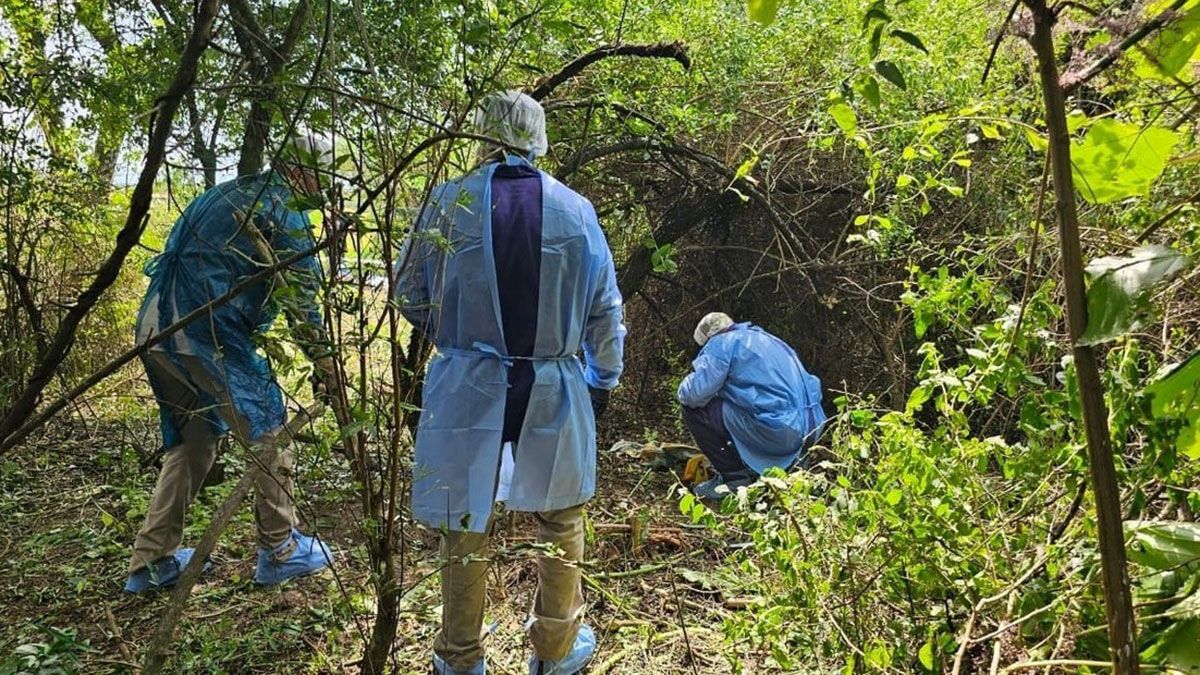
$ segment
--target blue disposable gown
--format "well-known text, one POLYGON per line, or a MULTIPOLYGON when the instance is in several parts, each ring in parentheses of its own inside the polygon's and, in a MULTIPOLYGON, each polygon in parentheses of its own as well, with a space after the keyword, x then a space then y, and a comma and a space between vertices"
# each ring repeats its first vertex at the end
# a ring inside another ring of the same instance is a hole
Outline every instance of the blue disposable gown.
POLYGON ((700 407, 719 396, 723 401, 723 421, 743 462, 760 474, 770 467, 789 468, 809 444, 814 441, 826 419, 821 403, 821 386, 818 378, 808 373, 791 347, 766 331, 748 323, 740 323, 709 339, 693 363, 693 371, 681 382, 677 398, 683 406, 700 407))
MULTIPOLYGON (((309 250, 314 246, 307 214, 291 209, 292 193, 286 181, 273 170, 262 174, 236 179, 211 188, 191 202, 174 224, 162 253, 148 261, 144 269, 150 282, 138 316, 137 335, 139 344, 189 313, 224 295, 230 288, 268 266, 245 227, 256 228, 281 259, 309 250)), ((238 413, 248 421, 253 440, 283 425, 285 412, 281 392, 266 358, 258 349, 259 336, 274 322, 280 308, 272 298, 273 275, 267 277, 152 348, 170 354, 184 354, 198 357, 214 382, 224 384, 238 413)), ((321 271, 316 256, 307 256, 287 270, 288 283, 297 289, 304 319, 321 332, 322 324, 316 300, 321 271)), ((180 443, 177 415, 181 413, 160 408, 164 446, 170 448, 180 443)), ((198 406, 219 434, 229 430, 225 423, 213 410, 216 400, 202 390, 198 406)))
MULTIPOLYGON (((438 351, 428 366, 416 439, 413 478, 413 511, 415 519, 432 527, 483 532, 493 506, 500 463, 509 364, 520 358, 507 356, 502 326, 491 225, 491 184, 498 163, 491 163, 465 176, 436 187, 400 258, 396 290, 405 317, 434 341, 438 351)), ((505 505, 512 511, 548 511, 578 505, 592 498, 595 490, 595 426, 588 388, 613 389, 621 372, 625 330, 612 257, 591 203, 544 172, 539 172, 542 183, 542 233, 536 340, 532 358, 534 378, 527 411, 515 449, 512 480, 505 505)), ((504 160, 511 164, 525 161, 511 156, 504 160)))

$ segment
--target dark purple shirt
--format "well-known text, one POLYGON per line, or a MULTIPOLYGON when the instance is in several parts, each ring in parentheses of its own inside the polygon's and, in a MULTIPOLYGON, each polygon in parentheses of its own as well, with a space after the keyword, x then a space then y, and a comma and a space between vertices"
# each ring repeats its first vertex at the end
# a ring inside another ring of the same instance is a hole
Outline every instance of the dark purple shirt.
MULTIPOLYGON (((542 228, 542 190, 540 174, 529 165, 501 165, 497 169, 492 180, 492 238, 502 325, 507 353, 516 356, 532 356, 535 346, 538 317, 542 228)), ((534 380, 533 363, 527 360, 516 360, 508 372, 508 386, 502 442, 516 442, 520 435, 534 380)))

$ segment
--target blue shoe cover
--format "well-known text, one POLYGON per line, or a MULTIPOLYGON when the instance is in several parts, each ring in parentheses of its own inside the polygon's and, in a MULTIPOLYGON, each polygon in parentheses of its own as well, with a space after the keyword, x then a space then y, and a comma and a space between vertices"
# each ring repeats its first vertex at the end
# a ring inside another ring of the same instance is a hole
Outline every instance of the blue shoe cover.
POLYGON ((259 548, 257 567, 254 580, 256 584, 267 586, 278 584, 286 580, 312 574, 324 569, 332 562, 333 554, 329 547, 315 536, 307 536, 293 528, 289 542, 285 542, 273 550, 259 548), (276 560, 275 556, 294 544, 294 549, 286 560, 276 560))
POLYGON ((578 631, 574 644, 570 652, 563 658, 557 661, 539 660, 536 655, 531 656, 529 663, 530 675, 577 675, 588 663, 596 651, 596 639, 593 629, 584 623, 578 631))
POLYGON ((433 671, 434 675, 486 675, 486 664, 484 659, 480 659, 475 665, 468 669, 464 670, 455 669, 448 664, 435 654, 433 657, 433 671))
POLYGON ((718 493, 716 488, 724 483, 719 475, 692 486, 692 491, 697 497, 703 500, 719 501, 728 493, 718 493))
POLYGON ((721 501, 727 496, 737 492, 738 488, 753 484, 759 477, 748 470, 727 476, 718 475, 693 486, 693 493, 702 500, 721 501), (729 490, 717 490, 722 486, 729 490))
MULTIPOLYGON (((129 575, 124 588, 125 592, 137 594, 168 588, 175 585, 178 581, 183 570, 194 555, 194 548, 180 548, 172 556, 165 556, 154 561, 147 566, 129 575)), ((202 573, 209 571, 212 565, 206 561, 202 569, 202 573)))

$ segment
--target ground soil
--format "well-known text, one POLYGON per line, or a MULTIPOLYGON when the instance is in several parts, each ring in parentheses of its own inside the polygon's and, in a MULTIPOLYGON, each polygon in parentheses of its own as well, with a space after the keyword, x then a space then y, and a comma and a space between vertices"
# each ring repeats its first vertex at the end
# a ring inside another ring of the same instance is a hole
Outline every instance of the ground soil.
MULTIPOLYGON (((0 608, 0 673, 15 665, 14 652, 39 650, 71 672, 102 673, 135 672, 167 596, 134 597, 122 592, 129 547, 141 521, 156 472, 152 458, 158 429, 148 405, 131 414, 103 413, 91 408, 61 419, 44 435, 0 459, 0 608), (57 638, 46 631, 51 628, 77 631, 57 638)), ((605 450, 626 433, 611 427, 601 443, 598 496, 590 506, 586 596, 588 622, 596 628, 600 647, 589 673, 728 673, 720 631, 722 617, 735 610, 739 601, 699 581, 734 549, 679 515, 677 493, 682 465, 628 445, 619 453, 605 450)), ((277 673, 357 672, 364 631, 369 631, 374 602, 363 548, 358 542, 360 516, 344 459, 335 455, 320 457, 300 446, 296 463, 305 528, 319 531, 338 551, 336 570, 264 590, 252 585, 255 549, 249 504, 227 530, 214 556, 215 567, 196 588, 181 625, 171 669, 178 672, 277 673)), ((527 646, 522 628, 535 587, 531 518, 511 513, 499 519, 487 621, 495 626, 487 641, 489 673, 526 673, 527 646)), ((403 613, 394 653, 397 673, 427 673, 431 644, 439 622, 440 600, 436 576, 436 534, 410 526, 406 531, 403 613)), ((194 545, 242 469, 236 457, 227 458, 226 480, 204 490, 192 510, 184 545, 194 545)), ((617 404, 614 419, 624 418, 628 429, 643 429, 617 404)), ((677 427, 667 427, 657 440, 681 440, 677 427)), ((761 672, 750 655, 748 672, 761 672)))

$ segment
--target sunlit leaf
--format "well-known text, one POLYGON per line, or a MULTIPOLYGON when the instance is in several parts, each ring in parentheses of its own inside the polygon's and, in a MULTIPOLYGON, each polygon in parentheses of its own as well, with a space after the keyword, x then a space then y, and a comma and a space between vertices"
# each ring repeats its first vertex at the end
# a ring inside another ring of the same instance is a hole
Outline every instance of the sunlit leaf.
POLYGON ((1129 539, 1128 549, 1130 561, 1158 570, 1166 570, 1186 567, 1191 570, 1200 569, 1200 523, 1165 521, 1133 521, 1125 523, 1125 530, 1129 539))
POLYGON ((847 103, 839 101, 830 107, 828 112, 831 115, 841 131, 848 137, 852 136, 856 133, 858 128, 856 115, 853 109, 847 103))
POLYGON ((1142 128, 1138 125, 1106 119, 1097 122, 1089 129, 1083 141, 1072 149, 1072 162, 1075 181, 1081 194, 1088 202, 1096 204, 1110 203, 1129 197, 1147 194, 1153 182, 1161 175, 1174 148, 1179 141, 1179 135, 1167 129, 1159 127, 1142 128))
POLYGON ((1082 345, 1094 345, 1112 340, 1136 328, 1145 309, 1146 299, 1153 286, 1178 274, 1188 267, 1189 260, 1180 253, 1164 246, 1151 245, 1137 248, 1125 256, 1107 256, 1091 261, 1085 271, 1092 281, 1087 293, 1088 325, 1078 342, 1082 345))
POLYGON ((881 97, 879 84, 877 79, 873 76, 868 74, 864 74, 857 79, 853 86, 854 91, 864 98, 873 107, 878 108, 881 103, 881 97))
POLYGON ((920 662, 925 669, 930 671, 934 671, 934 656, 932 639, 923 644, 918 653, 918 657, 920 662))
POLYGON ((1200 402, 1200 390, 1196 389, 1200 381, 1200 353, 1196 353, 1185 362, 1172 370, 1161 379, 1148 386, 1145 391, 1151 398, 1151 412, 1156 416, 1162 416, 1183 405, 1189 405, 1195 402, 1200 402))
POLYGON ((764 26, 769 25, 774 22, 779 8, 783 0, 747 0, 748 14, 751 19, 764 26))
MULTIPOLYGON (((1139 76, 1174 82, 1174 78, 1186 75, 1185 67, 1197 58, 1200 47, 1200 2, 1193 1, 1186 4, 1180 9, 1175 19, 1162 29, 1143 41, 1139 49, 1130 51, 1136 65, 1135 71, 1139 76)), ((1156 16, 1171 4, 1170 0, 1159 0, 1148 5, 1145 10, 1146 16, 1156 16)))
POLYGON ((1146 392, 1151 398, 1151 412, 1155 417, 1180 416, 1187 422, 1176 440, 1176 447, 1180 455, 1193 460, 1200 460, 1200 353, 1196 353, 1186 362, 1146 388, 1146 392))

